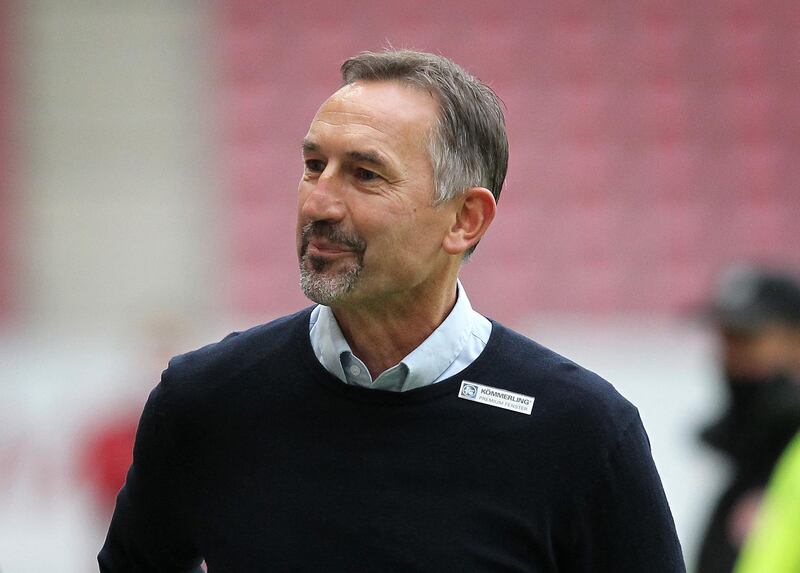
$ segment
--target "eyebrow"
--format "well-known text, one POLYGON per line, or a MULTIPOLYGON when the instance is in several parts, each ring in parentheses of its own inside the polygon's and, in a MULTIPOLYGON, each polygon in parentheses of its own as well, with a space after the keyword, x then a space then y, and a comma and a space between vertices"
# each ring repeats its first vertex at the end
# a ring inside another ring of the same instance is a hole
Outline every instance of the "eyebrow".
POLYGON ((368 150, 366 151, 352 151, 347 153, 347 155, 351 160, 368 163, 380 168, 386 168, 387 166, 384 160, 374 151, 368 150))
MULTIPOLYGON (((353 161, 368 163, 377 167, 384 168, 389 168, 386 162, 377 151, 371 150, 364 150, 362 151, 351 151, 346 154, 349 159, 353 161)), ((315 153, 320 151, 320 147, 317 143, 307 139, 304 139, 301 146, 302 153, 315 153)))
POLYGON ((302 152, 305 153, 315 152, 319 151, 319 145, 305 138, 302 143, 301 148, 302 152))

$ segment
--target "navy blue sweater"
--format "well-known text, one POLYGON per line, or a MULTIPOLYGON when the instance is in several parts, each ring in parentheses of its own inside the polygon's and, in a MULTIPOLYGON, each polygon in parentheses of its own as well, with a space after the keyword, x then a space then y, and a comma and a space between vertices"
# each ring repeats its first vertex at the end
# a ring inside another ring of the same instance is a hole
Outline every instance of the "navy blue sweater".
POLYGON ((552 572, 677 573, 685 570, 670 512, 637 410, 601 378, 497 323, 483 353, 464 372, 436 384, 399 394, 345 385, 320 366, 309 343, 308 309, 174 359, 148 400, 138 430, 132 467, 119 497, 107 540, 99 556, 101 572, 192 572, 204 558, 211 573, 296 572, 552 572), (535 397, 530 416, 457 397, 462 379, 535 397))

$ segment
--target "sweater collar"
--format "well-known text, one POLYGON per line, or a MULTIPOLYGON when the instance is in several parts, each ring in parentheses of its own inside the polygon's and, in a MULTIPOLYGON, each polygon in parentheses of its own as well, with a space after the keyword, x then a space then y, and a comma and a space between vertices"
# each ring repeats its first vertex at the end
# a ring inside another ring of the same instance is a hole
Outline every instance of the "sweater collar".
POLYGON ((396 391, 405 391, 431 384, 439 379, 461 352, 472 331, 473 309, 460 281, 458 281, 456 305, 437 329, 397 364, 389 368, 373 380, 363 362, 353 353, 340 328, 330 307, 319 305, 313 309, 310 319, 310 339, 316 357, 329 372, 345 383, 369 388, 396 391))

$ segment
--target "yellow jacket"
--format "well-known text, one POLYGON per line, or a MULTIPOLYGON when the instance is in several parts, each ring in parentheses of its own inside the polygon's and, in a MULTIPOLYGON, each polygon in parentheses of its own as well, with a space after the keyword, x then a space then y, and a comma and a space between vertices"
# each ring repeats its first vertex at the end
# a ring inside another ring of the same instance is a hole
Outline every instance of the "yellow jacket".
POLYGON ((763 504, 753 532, 746 542, 735 569, 735 573, 800 573, 800 434, 798 434, 785 451, 769 483, 763 504))

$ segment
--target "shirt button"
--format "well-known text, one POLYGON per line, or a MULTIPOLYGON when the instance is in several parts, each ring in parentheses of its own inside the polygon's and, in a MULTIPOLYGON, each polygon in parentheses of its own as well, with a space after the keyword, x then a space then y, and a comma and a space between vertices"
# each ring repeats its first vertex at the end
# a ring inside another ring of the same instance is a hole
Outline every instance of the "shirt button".
POLYGON ((350 373, 354 376, 356 376, 360 375, 361 371, 361 369, 356 365, 352 365, 349 369, 350 373))

